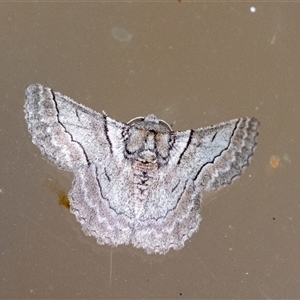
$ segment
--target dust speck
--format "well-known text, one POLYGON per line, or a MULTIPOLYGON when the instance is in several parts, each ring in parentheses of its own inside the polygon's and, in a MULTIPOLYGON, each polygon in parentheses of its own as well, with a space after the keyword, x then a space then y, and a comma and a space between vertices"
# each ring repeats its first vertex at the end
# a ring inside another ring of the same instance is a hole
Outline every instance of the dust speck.
POLYGON ((133 37, 131 33, 130 33, 124 29, 119 27, 113 27, 111 31, 113 38, 121 42, 129 42, 132 38, 133 37))

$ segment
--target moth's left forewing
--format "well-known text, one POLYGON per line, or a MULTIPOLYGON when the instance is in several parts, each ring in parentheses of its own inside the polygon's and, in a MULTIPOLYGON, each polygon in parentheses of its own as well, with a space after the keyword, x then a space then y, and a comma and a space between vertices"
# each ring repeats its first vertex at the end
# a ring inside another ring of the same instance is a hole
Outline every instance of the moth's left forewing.
POLYGON ((206 160, 198 172, 196 179, 207 190, 216 190, 232 183, 234 179, 238 178, 249 164, 250 160, 253 155, 256 144, 256 138, 258 134, 258 130, 259 122, 254 118, 241 118, 226 122, 210 127, 208 131, 209 137, 213 137, 212 141, 207 140, 205 154, 206 160))
POLYGON ((259 124, 257 120, 253 118, 236 119, 216 125, 189 131, 175 133, 176 137, 175 145, 178 148, 177 159, 178 170, 185 171, 195 182, 197 186, 200 185, 206 190, 217 189, 223 186, 230 184, 234 178, 241 175, 244 167, 248 165, 250 158, 253 154, 256 143, 255 139, 257 135, 257 128, 259 124))

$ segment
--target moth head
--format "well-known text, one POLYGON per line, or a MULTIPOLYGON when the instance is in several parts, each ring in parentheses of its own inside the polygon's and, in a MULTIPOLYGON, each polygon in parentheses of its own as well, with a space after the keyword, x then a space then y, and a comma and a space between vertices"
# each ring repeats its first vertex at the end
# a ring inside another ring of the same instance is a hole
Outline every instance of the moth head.
POLYGON ((153 114, 151 114, 145 117, 137 117, 132 119, 128 122, 127 123, 128 125, 135 124, 133 125, 137 128, 152 130, 153 130, 161 132, 168 132, 172 131, 172 129, 170 125, 165 121, 161 119, 159 119, 153 114))
POLYGON ((145 165, 152 164, 156 166, 161 165, 166 163, 168 159, 170 147, 171 129, 170 125, 166 122, 157 118, 155 115, 152 114, 145 117, 139 117, 135 118, 128 122, 129 127, 128 137, 125 142, 126 146, 126 156, 139 162, 145 165))

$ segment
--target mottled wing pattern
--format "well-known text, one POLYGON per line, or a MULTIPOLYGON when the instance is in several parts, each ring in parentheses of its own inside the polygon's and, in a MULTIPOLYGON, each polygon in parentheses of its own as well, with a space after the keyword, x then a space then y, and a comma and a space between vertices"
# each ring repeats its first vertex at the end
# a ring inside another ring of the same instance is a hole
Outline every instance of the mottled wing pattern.
POLYGON ((180 132, 175 132, 176 140, 186 139, 187 134, 189 138, 186 144, 184 151, 180 153, 179 159, 177 162, 177 172, 181 173, 186 173, 186 176, 190 176, 195 183, 200 186, 202 190, 215 190, 231 183, 233 179, 237 178, 242 174, 243 170, 249 163, 255 149, 259 123, 255 118, 241 118, 218 124, 213 126, 180 132))
POLYGON ((198 228, 201 219, 200 210, 201 194, 190 178, 172 178, 173 174, 168 174, 161 170, 151 175, 153 182, 146 199, 140 199, 135 191, 136 187, 133 183, 136 178, 130 175, 136 171, 125 163, 122 171, 114 165, 109 172, 119 171, 119 175, 111 180, 106 177, 106 170, 100 165, 91 164, 87 167, 82 167, 75 172, 72 190, 69 195, 71 200, 71 210, 81 224, 85 233, 96 237, 99 244, 108 244, 114 246, 131 243, 138 248, 143 248, 149 253, 158 253, 162 254, 168 252, 170 248, 179 249, 183 247, 185 242, 198 228))
POLYGON ((25 106, 25 117, 27 121, 29 130, 33 139, 33 143, 39 147, 43 155, 62 169, 69 171, 73 171, 81 165, 86 165, 91 162, 99 162, 105 157, 112 155, 114 148, 122 148, 122 139, 121 135, 122 131, 127 125, 113 120, 104 114, 98 113, 74 101, 68 97, 47 87, 37 84, 33 84, 28 87, 26 91, 25 106), (119 138, 113 140, 117 143, 113 144, 109 136, 109 132, 113 132, 114 136, 119 138))

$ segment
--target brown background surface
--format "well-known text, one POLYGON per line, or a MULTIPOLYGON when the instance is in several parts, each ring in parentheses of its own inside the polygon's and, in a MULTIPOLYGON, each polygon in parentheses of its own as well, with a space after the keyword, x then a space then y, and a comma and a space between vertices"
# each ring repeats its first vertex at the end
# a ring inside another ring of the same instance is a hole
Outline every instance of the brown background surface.
POLYGON ((300 3, 201 3, 183 2, 129 2, 0 3, 0 10, 0 167, 0 298, 177 298, 300 298, 300 206, 299 161, 300 139, 299 135, 300 111, 300 3), (202 127, 243 116, 256 116, 261 123, 257 149, 251 164, 242 177, 231 186, 216 193, 205 195, 200 228, 180 251, 170 251, 166 256, 148 255, 142 250, 127 246, 115 248, 97 245, 93 238, 85 236, 75 218, 65 207, 58 204, 59 194, 70 189, 73 174, 59 170, 45 161, 29 136, 23 112, 25 86, 36 82, 49 86, 98 111, 104 110, 113 118, 125 122, 135 117, 152 113, 171 124, 177 130, 202 127), (275 154, 279 162, 277 169, 270 166, 270 159, 275 154), (250 7, 255 5, 256 11, 251 13, 250 7))

